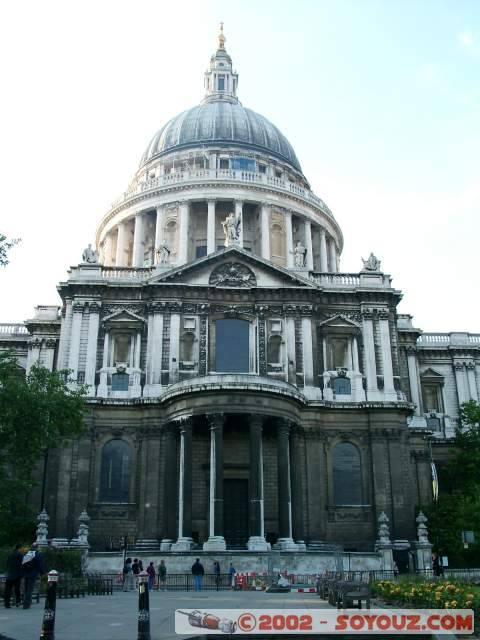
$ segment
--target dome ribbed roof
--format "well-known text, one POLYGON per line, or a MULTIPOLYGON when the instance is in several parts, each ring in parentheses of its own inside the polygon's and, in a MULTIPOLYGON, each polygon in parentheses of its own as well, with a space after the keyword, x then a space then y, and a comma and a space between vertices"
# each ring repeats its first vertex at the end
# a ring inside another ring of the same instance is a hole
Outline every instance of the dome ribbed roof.
POLYGON ((292 147, 284 135, 266 118, 236 102, 218 100, 206 102, 181 113, 172 119, 161 129, 154 136, 142 158, 141 166, 157 155, 162 155, 173 150, 198 146, 204 144, 226 144, 269 153, 289 163, 297 170, 302 171, 299 162, 292 147))

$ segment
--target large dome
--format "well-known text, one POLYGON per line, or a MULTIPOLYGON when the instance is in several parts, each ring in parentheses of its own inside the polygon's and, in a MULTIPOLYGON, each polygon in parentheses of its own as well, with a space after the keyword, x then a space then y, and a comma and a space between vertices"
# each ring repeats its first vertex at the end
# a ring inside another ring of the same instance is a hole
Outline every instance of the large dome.
POLYGON ((176 149, 184 149, 205 144, 233 145, 269 153, 287 162, 300 172, 302 169, 291 145, 283 134, 271 122, 261 115, 243 106, 238 102, 232 102, 224 100, 216 100, 203 103, 181 113, 172 119, 155 134, 141 160, 141 165, 156 157, 176 149))

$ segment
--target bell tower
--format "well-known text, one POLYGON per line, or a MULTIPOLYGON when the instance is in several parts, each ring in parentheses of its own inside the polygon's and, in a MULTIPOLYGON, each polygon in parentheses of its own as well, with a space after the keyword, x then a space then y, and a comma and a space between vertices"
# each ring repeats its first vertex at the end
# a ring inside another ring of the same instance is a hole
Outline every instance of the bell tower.
POLYGON ((226 39, 224 35, 222 22, 220 25, 220 32, 218 36, 218 47, 216 53, 211 57, 209 67, 205 74, 205 95, 204 102, 224 100, 229 102, 238 103, 237 95, 238 75, 232 68, 232 61, 225 48, 226 39))

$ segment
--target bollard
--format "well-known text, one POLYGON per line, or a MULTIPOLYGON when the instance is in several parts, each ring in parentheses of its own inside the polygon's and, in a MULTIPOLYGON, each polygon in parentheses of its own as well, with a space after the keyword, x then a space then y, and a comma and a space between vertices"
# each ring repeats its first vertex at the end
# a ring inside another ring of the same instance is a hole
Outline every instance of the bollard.
POLYGON ((137 640, 151 640, 150 629, 149 599, 148 580, 148 574, 143 570, 138 576, 139 601, 138 624, 138 636, 137 640))
POLYGON ((54 640, 55 634, 55 621, 56 599, 56 592, 58 579, 58 575, 57 571, 53 570, 48 573, 48 582, 45 600, 45 604, 40 640, 54 640))

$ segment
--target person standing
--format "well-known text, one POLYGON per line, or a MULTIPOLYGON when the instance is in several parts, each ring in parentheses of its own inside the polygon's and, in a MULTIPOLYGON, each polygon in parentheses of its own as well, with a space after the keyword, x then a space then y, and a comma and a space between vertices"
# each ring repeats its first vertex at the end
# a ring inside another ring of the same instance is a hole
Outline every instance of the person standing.
POLYGON ((434 576, 438 577, 442 576, 444 572, 443 569, 443 565, 439 556, 435 551, 432 555, 432 567, 434 575, 434 576))
POLYGON ((8 556, 6 566, 6 578, 4 596, 4 600, 5 608, 10 608, 10 602, 12 589, 14 589, 16 606, 19 607, 21 600, 20 587, 22 571, 22 565, 23 555, 20 550, 21 544, 16 544, 14 551, 8 556))
POLYGON ((214 561, 213 568, 216 590, 217 591, 219 590, 220 582, 220 565, 218 561, 214 561))
POLYGON ((203 578, 204 574, 204 567, 200 562, 199 558, 197 558, 191 569, 194 580, 194 591, 201 591, 203 578))
POLYGON ((236 571, 233 565, 233 563, 230 563, 228 574, 229 576, 229 581, 230 589, 234 589, 235 585, 235 579, 236 571))
POLYGON ((156 573, 155 569, 154 564, 153 562, 150 562, 148 567, 147 567, 146 571, 148 575, 148 589, 152 591, 153 585, 154 587, 156 573))
POLYGON ((137 558, 136 557, 133 561, 132 565, 132 569, 135 589, 139 588, 138 587, 138 576, 140 572, 140 567, 139 562, 137 558))
POLYGON ((159 589, 163 590, 164 592, 166 589, 166 583, 167 569, 165 563, 166 562, 162 559, 160 563, 158 568, 159 584, 159 589))
POLYGON ((30 550, 23 556, 21 570, 24 581, 24 592, 23 609, 29 609, 31 605, 34 586, 37 578, 45 573, 43 558, 42 554, 37 549, 37 544, 33 543, 30 550))
POLYGON ((127 558, 123 570, 124 581, 123 586, 123 591, 130 591, 134 589, 133 577, 132 562, 132 558, 127 558))

